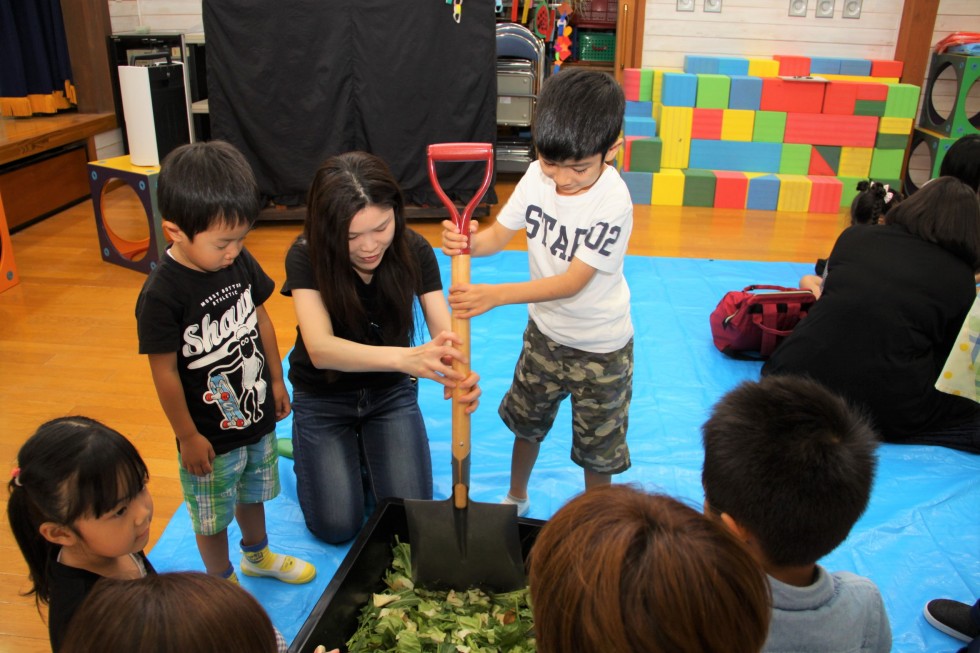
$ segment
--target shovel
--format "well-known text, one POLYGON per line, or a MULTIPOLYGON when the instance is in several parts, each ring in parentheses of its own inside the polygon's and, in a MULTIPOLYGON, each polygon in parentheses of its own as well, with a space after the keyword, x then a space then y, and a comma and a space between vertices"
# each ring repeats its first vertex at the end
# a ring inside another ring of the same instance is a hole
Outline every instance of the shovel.
MULTIPOLYGON (((460 398, 463 391, 457 387, 454 391, 452 407, 452 495, 444 501, 405 500, 413 567, 413 579, 417 586, 433 589, 466 589, 478 587, 497 592, 513 591, 527 586, 515 505, 471 502, 468 497, 470 464, 470 419, 460 398)), ((428 172, 434 189, 445 205, 460 233, 469 234, 470 220, 476 207, 489 187, 492 176, 493 147, 487 143, 444 143, 428 145, 428 172), (466 206, 462 215, 440 186, 436 173, 436 162, 463 162, 484 161, 486 171, 480 188, 466 206)), ((452 259, 452 284, 470 283, 470 251, 468 247, 452 259)), ((470 351, 470 320, 457 318, 454 311, 451 328, 462 340, 461 351, 468 362, 470 351)), ((465 377, 469 375, 470 364, 454 361, 453 368, 465 377)))

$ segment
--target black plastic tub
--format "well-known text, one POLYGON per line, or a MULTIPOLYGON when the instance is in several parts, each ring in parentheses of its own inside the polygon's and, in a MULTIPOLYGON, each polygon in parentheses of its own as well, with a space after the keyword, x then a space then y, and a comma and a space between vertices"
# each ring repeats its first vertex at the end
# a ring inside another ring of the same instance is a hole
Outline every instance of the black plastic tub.
MULTIPOLYGON (((317 645, 324 644, 328 651, 336 647, 345 652, 345 643, 356 630, 361 609, 371 598, 373 593, 381 592, 384 587, 383 576, 392 563, 392 550, 396 536, 403 542, 410 542, 407 518, 403 502, 399 499, 387 499, 380 503, 355 540, 343 561, 290 646, 290 653, 312 653, 317 645)), ((518 527, 525 558, 545 521, 518 517, 518 527)))

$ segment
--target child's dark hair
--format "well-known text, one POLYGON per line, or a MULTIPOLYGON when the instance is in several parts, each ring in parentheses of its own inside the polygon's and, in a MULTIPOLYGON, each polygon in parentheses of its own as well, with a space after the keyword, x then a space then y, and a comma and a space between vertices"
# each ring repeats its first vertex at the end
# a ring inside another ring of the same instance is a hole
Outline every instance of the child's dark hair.
POLYGON ((95 420, 86 417, 75 416, 55 419, 41 425, 19 450, 17 468, 8 484, 9 495, 7 510, 11 529, 27 563, 33 587, 27 594, 34 594, 39 604, 50 601, 50 585, 47 571, 49 560, 58 547, 43 537, 39 531, 41 525, 48 521, 71 528, 77 519, 87 516, 97 518, 140 493, 148 480, 148 469, 133 444, 118 432, 95 420))
POLYGON ((261 205, 258 186, 249 163, 235 147, 224 141, 214 140, 183 145, 170 152, 161 163, 157 192, 160 212, 163 218, 174 223, 192 240, 197 234, 219 225, 234 227, 255 224, 261 205))
POLYGON ((980 134, 970 134, 961 137, 949 148, 942 161, 940 168, 940 176, 954 176, 973 188, 974 192, 980 193, 980 134))
POLYGON ((851 224, 865 224, 874 225, 890 210, 901 202, 901 194, 896 190, 890 189, 889 185, 871 180, 863 180, 857 183, 858 194, 854 197, 850 208, 851 224))
POLYGON ((931 180, 920 188, 886 217, 886 223, 901 225, 910 233, 924 240, 938 245, 969 265, 974 272, 980 271, 980 198, 972 187, 955 177, 945 176, 931 180))
POLYGON ((768 562, 777 566, 812 564, 842 543, 868 504, 876 467, 877 436, 869 421, 840 397, 812 379, 789 375, 776 375, 742 383, 719 399, 702 428, 704 451, 702 482, 708 507, 716 513, 726 513, 755 537, 768 562))
POLYGON ((625 98, 621 87, 611 75, 603 72, 578 68, 570 68, 548 78, 543 85, 535 110, 532 129, 532 139, 538 154, 548 160, 555 162, 586 159, 597 154, 605 155, 618 139, 622 130, 625 108, 625 98))

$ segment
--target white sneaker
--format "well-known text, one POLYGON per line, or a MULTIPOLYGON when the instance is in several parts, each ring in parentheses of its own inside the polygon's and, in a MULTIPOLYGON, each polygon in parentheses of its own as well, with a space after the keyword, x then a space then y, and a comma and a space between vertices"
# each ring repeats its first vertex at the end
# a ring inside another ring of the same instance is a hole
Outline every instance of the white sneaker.
POLYGON ((503 504, 515 505, 517 508, 517 517, 523 517, 530 511, 530 501, 529 497, 522 500, 516 499, 509 492, 501 502, 503 504))

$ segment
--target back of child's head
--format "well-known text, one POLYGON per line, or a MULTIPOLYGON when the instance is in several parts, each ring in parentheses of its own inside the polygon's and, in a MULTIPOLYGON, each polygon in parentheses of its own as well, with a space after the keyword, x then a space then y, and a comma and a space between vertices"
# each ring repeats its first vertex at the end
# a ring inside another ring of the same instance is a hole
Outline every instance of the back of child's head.
POLYGON ((104 653, 207 653, 232 650, 238 653, 276 653, 277 647, 274 628, 264 609, 248 591, 225 579, 197 572, 176 572, 157 575, 152 574, 137 580, 104 579, 97 583, 71 620, 61 653, 88 653, 95 650, 104 653))
POLYGON ((605 155, 618 139, 622 130, 625 108, 625 98, 621 87, 611 75, 603 72, 571 67, 553 75, 545 81, 535 108, 532 129, 532 140, 538 155, 552 162, 583 160, 598 154, 605 155))
POLYGON ((853 198, 850 209, 851 224, 860 224, 873 225, 878 224, 889 211, 901 202, 901 194, 896 190, 891 189, 888 184, 884 184, 871 180, 863 180, 857 183, 858 194, 853 198))
POLYGON ((972 187, 974 191, 980 193, 980 134, 970 134, 961 137, 955 141, 946 153, 940 166, 940 176, 953 176, 972 187))
POLYGON ((79 518, 89 516, 97 518, 140 493, 148 479, 147 467, 132 443, 116 431, 90 418, 77 416, 54 419, 41 425, 19 450, 16 468, 9 483, 8 516, 12 531, 27 562, 33 587, 31 591, 39 602, 46 602, 51 598, 47 569, 49 557, 57 547, 42 536, 38 530, 46 522, 69 527, 79 518))
POLYGON ((766 640, 770 615, 769 589, 760 566, 726 528, 670 497, 650 494, 626 485, 611 485, 586 491, 561 507, 539 532, 529 556, 529 581, 539 653, 568 653, 592 651, 615 651, 619 653, 699 653, 703 651, 758 652, 766 640))
POLYGON ((259 189, 253 172, 247 160, 235 147, 224 141, 214 140, 183 145, 170 152, 161 163, 157 192, 160 212, 163 218, 174 223, 191 239, 197 234, 219 226, 235 227, 254 224, 261 208, 259 189))
POLYGON ((718 400, 702 429, 704 453, 702 480, 707 506, 715 513, 725 513, 751 533, 768 563, 778 566, 808 565, 832 551, 844 540, 868 504, 876 467, 877 436, 867 419, 836 394, 809 378, 778 375, 742 383, 718 400))

